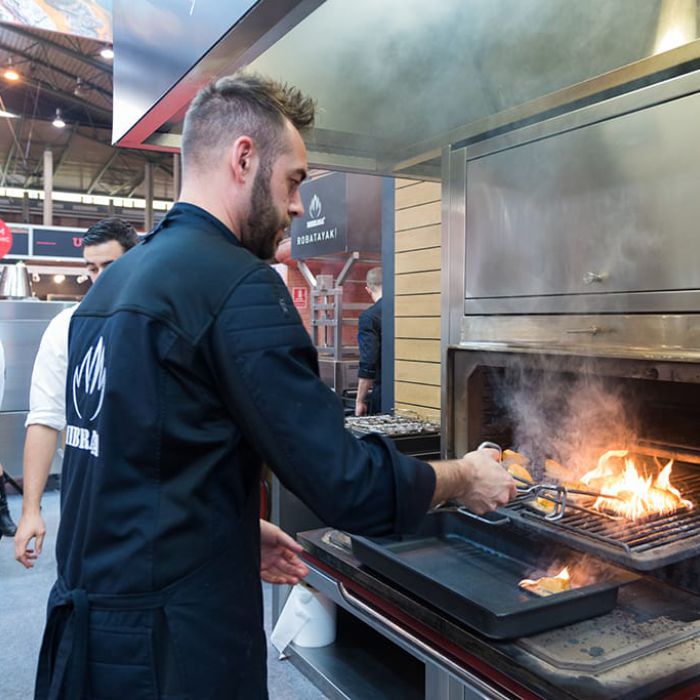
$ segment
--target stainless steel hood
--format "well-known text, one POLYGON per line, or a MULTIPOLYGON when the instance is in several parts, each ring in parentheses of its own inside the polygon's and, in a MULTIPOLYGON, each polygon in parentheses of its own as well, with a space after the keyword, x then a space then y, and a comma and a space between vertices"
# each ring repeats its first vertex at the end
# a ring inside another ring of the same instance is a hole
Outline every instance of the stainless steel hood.
MULTIPOLYGON (((318 126, 308 141, 311 161, 315 166, 367 172, 439 177, 439 154, 442 147, 495 133, 508 125, 519 125, 700 66, 697 0, 593 0, 578 3, 567 0, 393 0, 260 1, 238 4, 249 9, 225 32, 231 17, 221 17, 222 29, 211 28, 216 12, 198 20, 196 1, 189 25, 181 23, 190 3, 155 0, 142 5, 157 6, 162 18, 176 20, 191 34, 197 35, 198 21, 208 23, 209 33, 200 37, 199 58, 178 77, 148 107, 133 88, 137 75, 143 75, 143 53, 134 52, 134 40, 119 22, 128 10, 131 27, 138 26, 141 3, 115 0, 115 140, 122 145, 177 150, 183 110, 197 87, 210 78, 244 67, 294 84, 318 99, 318 126)), ((162 42, 151 50, 151 60, 172 54, 179 46, 162 42)))

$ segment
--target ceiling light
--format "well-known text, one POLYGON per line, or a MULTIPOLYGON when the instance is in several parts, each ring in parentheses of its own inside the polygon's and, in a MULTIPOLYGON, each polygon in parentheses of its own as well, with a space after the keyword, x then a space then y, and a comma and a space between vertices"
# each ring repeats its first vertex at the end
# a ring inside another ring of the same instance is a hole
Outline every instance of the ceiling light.
POLYGON ((66 278, 65 275, 61 274, 58 274, 54 275, 53 280, 55 283, 60 284, 64 282, 66 278))
POLYGON ((5 110, 0 109, 0 118, 4 117, 7 118, 18 118, 18 115, 7 111, 5 110))
POLYGON ((10 58, 4 70, 3 75, 4 78, 9 81, 14 82, 18 81, 21 77, 19 72, 15 69, 10 58))
POLYGON ((112 60, 114 57, 114 52, 111 46, 105 45, 100 51, 100 56, 107 60, 112 60))
POLYGON ((60 108, 57 108, 54 120, 52 121, 52 125, 57 128, 65 128, 66 124, 62 117, 60 108))
POLYGON ((84 96, 85 88, 81 78, 77 76, 76 80, 76 84, 73 90, 73 94, 77 97, 81 97, 84 96))

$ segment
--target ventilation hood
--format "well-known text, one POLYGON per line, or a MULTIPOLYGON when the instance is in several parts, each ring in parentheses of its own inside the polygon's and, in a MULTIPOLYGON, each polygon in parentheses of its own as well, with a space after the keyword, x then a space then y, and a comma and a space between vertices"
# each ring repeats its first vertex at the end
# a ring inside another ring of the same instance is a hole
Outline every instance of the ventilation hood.
POLYGON ((697 0, 502 0, 352 0, 271 0, 205 3, 194 0, 155 0, 145 3, 115 0, 115 142, 128 147, 178 150, 183 113, 194 92, 208 80, 244 67, 294 84, 318 100, 317 127, 308 140, 310 162, 316 167, 418 177, 439 177, 440 152, 446 145, 477 139, 609 96, 700 67, 697 0), (166 33, 139 32, 138 27, 151 26, 155 18, 166 33))

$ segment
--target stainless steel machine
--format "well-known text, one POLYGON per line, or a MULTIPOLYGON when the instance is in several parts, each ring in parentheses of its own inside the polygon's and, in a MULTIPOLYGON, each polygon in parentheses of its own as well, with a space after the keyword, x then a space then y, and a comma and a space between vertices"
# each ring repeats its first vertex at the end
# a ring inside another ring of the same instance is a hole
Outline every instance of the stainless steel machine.
MULTIPOLYGON (((5 393, 0 412, 0 461, 11 476, 21 476, 25 428, 24 424, 29 408, 29 393, 34 360, 44 331, 53 317, 72 304, 59 302, 28 300, 0 300, 0 336, 5 352, 6 376, 5 393)), ((56 453, 51 469, 52 473, 60 473, 61 457, 56 453)))
MULTIPOLYGON (((365 542, 320 529, 301 535, 313 570, 310 582, 379 634, 402 652, 405 674, 397 696, 441 698, 695 698, 700 690, 700 419, 700 249, 697 235, 700 152, 694 146, 700 115, 700 73, 689 73, 538 122, 448 148, 443 155, 443 456, 456 456, 488 440, 527 454, 534 482, 551 481, 551 463, 567 470, 558 477, 556 513, 525 495, 478 522, 462 513, 429 515, 417 536, 365 542), (622 516, 573 496, 576 485, 608 452, 639 465, 639 480, 650 485, 667 465, 679 497, 669 510, 622 516), (628 572, 630 578, 616 584, 617 596, 605 609, 597 608, 584 585, 567 615, 554 603, 568 601, 566 592, 535 606, 516 585, 526 566, 546 568, 553 560, 571 567, 584 562, 589 573, 612 565, 628 572)), ((334 685, 339 697, 353 697, 339 682, 334 685)), ((300 650, 301 665, 312 663, 300 650)))

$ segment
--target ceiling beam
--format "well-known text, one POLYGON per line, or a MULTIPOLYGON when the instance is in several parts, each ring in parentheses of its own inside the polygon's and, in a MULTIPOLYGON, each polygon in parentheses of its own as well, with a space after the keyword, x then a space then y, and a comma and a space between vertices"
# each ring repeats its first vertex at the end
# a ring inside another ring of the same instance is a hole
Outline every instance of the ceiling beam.
POLYGON ((54 179, 60 169, 66 162, 68 153, 78 130, 78 124, 73 123, 70 128, 70 133, 66 143, 56 164, 53 171, 54 179))
POLYGON ((13 140, 12 144, 7 156, 5 164, 3 169, 2 178, 0 181, 0 186, 4 186, 14 157, 15 151, 17 147, 17 141, 13 140))
POLYGON ((25 84, 29 86, 30 82, 39 86, 41 90, 40 94, 49 95, 54 98, 69 103, 74 106, 82 108, 89 115, 94 115, 101 124, 106 124, 111 125, 112 121, 112 113, 111 111, 77 97, 70 93, 54 88, 44 81, 35 79, 34 81, 26 81, 25 84))
POLYGON ((3 29, 7 30, 24 37, 35 41, 39 41, 45 46, 69 56, 106 73, 112 73, 112 66, 100 61, 95 58, 82 53, 51 40, 42 35, 38 35, 22 27, 16 25, 3 23, 3 29))
POLYGON ((110 157, 103 165, 90 184, 87 190, 87 194, 91 194, 95 188, 120 154, 116 148, 110 157))
MULTIPOLYGON (((45 61, 30 53, 10 46, 4 43, 0 42, 0 49, 16 56, 19 56, 27 60, 73 80, 76 81, 78 76, 60 67, 45 61)), ((80 76, 84 87, 100 94, 108 100, 112 101, 112 93, 80 76)))

